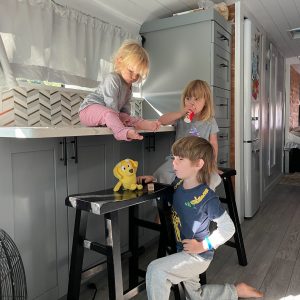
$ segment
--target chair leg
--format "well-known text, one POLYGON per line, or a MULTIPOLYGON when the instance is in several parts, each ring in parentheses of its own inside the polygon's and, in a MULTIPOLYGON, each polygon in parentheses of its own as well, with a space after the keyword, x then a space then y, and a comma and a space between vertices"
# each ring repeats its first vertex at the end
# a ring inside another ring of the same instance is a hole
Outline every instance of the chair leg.
POLYGON ((171 289, 173 291, 175 300, 182 300, 186 299, 184 289, 184 287, 182 283, 178 283, 180 284, 174 285, 172 286, 171 289))
POLYGON ((202 273, 199 275, 200 283, 201 285, 205 285, 207 283, 206 272, 202 273))
POLYGON ((161 199, 157 201, 157 205, 161 224, 160 226, 160 230, 159 245, 157 256, 158 258, 163 257, 168 253, 175 253, 176 251, 176 244, 175 237, 173 233, 173 227, 171 219, 171 214, 170 207, 168 207, 168 197, 171 197, 171 195, 167 196, 164 196, 160 198, 161 199))
POLYGON ((228 206, 229 214, 233 221, 235 226, 235 232, 234 236, 235 244, 235 249, 236 247, 239 263, 240 265, 245 266, 247 265, 247 259, 241 230, 239 218, 236 205, 234 193, 232 183, 230 178, 224 177, 223 180, 225 190, 226 198, 226 202, 228 206))

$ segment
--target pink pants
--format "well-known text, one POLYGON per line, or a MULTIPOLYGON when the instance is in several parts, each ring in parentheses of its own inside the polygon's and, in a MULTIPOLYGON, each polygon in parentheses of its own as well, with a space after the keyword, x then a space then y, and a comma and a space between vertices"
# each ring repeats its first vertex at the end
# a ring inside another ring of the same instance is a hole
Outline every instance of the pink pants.
POLYGON ((116 112, 110 108, 103 106, 99 104, 92 104, 83 109, 79 113, 80 122, 86 126, 91 127, 97 126, 101 126, 105 125, 112 130, 114 137, 118 140, 124 140, 128 141, 131 140, 127 138, 127 133, 129 129, 128 127, 135 127, 138 123, 142 121, 142 119, 137 117, 133 117, 125 113, 120 112, 120 113, 116 112))

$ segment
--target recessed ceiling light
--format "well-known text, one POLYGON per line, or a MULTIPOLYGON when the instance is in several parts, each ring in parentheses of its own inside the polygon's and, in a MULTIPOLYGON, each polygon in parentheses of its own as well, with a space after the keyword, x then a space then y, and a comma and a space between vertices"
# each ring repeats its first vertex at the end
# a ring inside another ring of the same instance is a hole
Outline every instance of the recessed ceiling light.
POLYGON ((288 30, 289 33, 292 39, 299 39, 300 37, 300 27, 296 28, 288 30))

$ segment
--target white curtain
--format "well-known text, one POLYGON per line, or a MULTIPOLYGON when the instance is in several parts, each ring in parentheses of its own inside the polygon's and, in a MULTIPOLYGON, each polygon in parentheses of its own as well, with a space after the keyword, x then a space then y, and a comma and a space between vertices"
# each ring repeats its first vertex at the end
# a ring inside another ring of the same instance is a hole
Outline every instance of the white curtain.
POLYGON ((76 10, 64 7, 51 0, 0 0, 0 32, 11 68, 15 77, 22 77, 28 79, 44 80, 91 87, 95 86, 109 70, 112 56, 124 40, 129 39, 140 40, 140 37, 127 32, 121 28, 82 13, 76 10))
POLYGON ((5 86, 10 88, 13 87, 17 86, 18 84, 15 78, 10 65, 2 39, 0 34, 0 86, 5 86))

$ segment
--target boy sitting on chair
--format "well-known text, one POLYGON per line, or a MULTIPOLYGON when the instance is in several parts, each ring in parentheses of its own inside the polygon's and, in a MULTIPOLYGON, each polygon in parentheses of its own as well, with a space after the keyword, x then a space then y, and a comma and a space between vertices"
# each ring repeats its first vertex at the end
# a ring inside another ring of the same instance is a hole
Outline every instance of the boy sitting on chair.
MULTIPOLYGON (((172 204, 172 220, 174 228, 177 246, 177 253, 154 260, 148 265, 146 276, 147 294, 149 300, 168 300, 172 284, 183 283, 187 299, 212 300, 220 299, 225 300, 244 298, 258 298, 264 295, 254 288, 244 283, 236 284, 212 285, 208 284, 203 286, 199 283, 199 275, 207 270, 213 258, 214 251, 232 237, 235 231, 234 224, 222 205, 217 195, 208 187, 211 174, 216 171, 213 146, 206 140, 195 136, 188 136, 178 140, 172 145, 173 165, 178 180, 174 187, 175 189, 172 204), (210 234, 209 227, 211 220, 217 224, 217 229, 210 234)), ((137 181, 144 179, 146 183, 152 180, 153 176, 140 176, 137 181)))

